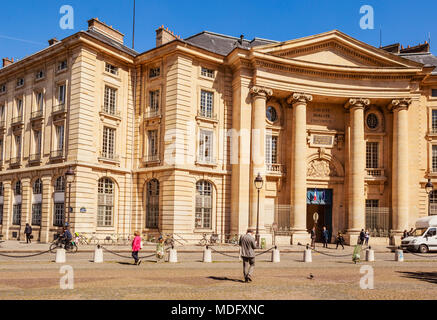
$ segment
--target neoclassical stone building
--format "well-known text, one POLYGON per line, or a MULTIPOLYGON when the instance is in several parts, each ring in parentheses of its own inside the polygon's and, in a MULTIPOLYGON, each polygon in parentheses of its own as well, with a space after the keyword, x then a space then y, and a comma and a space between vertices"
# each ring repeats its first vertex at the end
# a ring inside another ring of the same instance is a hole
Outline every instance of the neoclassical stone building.
POLYGON ((295 243, 308 241, 308 230, 317 222, 318 229, 325 224, 332 234, 342 230, 353 244, 362 228, 370 229, 375 241, 398 243, 403 230, 412 228, 417 218, 434 212, 437 197, 432 193, 429 199, 424 187, 428 180, 437 178, 437 60, 429 51, 429 44, 404 48, 397 44, 377 49, 336 30, 283 43, 257 38, 250 40, 206 32, 182 39, 161 26, 156 32, 156 47, 141 54, 124 45, 122 33, 93 18, 89 28, 61 41, 51 40, 49 47, 18 62, 6 60, 0 72, 0 108, 3 124, 1 143, 2 158, 0 207, 2 211, 1 232, 4 238, 12 239, 21 236, 26 222, 33 223, 39 241, 49 241, 60 225, 69 221, 74 231, 95 233, 99 238, 141 230, 143 234, 172 233, 188 241, 201 238, 203 233, 233 236, 258 225, 262 237, 271 242, 274 229, 278 241, 295 243), (64 180, 68 167, 75 171, 74 181, 67 185, 64 180), (258 174, 264 179, 261 189, 256 188, 254 181, 258 174))

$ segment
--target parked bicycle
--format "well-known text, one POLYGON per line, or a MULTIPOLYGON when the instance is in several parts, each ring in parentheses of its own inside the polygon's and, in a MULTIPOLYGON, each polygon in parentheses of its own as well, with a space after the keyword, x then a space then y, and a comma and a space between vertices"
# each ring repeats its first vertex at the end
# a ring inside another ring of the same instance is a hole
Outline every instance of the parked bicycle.
POLYGON ((203 237, 199 242, 200 245, 203 246, 208 245, 206 244, 212 245, 217 244, 219 239, 218 234, 211 234, 210 238, 208 240, 207 238, 207 234, 205 233, 204 232, 203 237))
POLYGON ((75 242, 78 244, 83 245, 87 245, 89 244, 89 240, 88 239, 85 235, 81 234, 80 234, 77 232, 76 231, 74 235, 75 237, 75 242))
POLYGON ((52 243, 49 249, 51 253, 55 253, 57 249, 64 249, 69 253, 75 253, 78 251, 78 247, 76 243, 73 239, 68 242, 70 243, 65 243, 65 240, 59 235, 58 234, 56 238, 52 243))
POLYGON ((167 246, 174 246, 175 241, 172 234, 161 234, 161 235, 164 240, 164 245, 167 246))

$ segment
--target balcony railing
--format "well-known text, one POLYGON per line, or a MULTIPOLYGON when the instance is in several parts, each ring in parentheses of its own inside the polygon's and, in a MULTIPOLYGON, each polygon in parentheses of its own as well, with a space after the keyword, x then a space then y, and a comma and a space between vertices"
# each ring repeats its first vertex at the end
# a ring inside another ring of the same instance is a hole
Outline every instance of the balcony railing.
POLYGON ((101 112, 102 114, 114 117, 120 118, 121 116, 120 108, 113 110, 109 107, 107 106, 102 106, 101 112))
POLYGON ((31 113, 31 120, 34 120, 39 119, 43 117, 43 110, 37 110, 39 111, 35 111, 31 113))
POLYGON ((208 119, 212 120, 217 121, 217 118, 218 119, 216 114, 209 113, 205 110, 198 110, 198 112, 197 116, 201 118, 208 119))
POLYGON ((198 156, 197 159, 197 163, 202 164, 210 164, 212 165, 216 164, 216 158, 212 157, 198 156))
POLYGON ((16 125, 23 124, 23 116, 21 115, 19 116, 13 117, 11 122, 13 126, 16 125))
POLYGON ((157 155, 148 155, 143 157, 143 162, 149 163, 152 162, 156 162, 160 161, 160 157, 159 154, 155 154, 157 155))
POLYGON ((50 158, 53 159, 58 159, 63 158, 64 152, 64 150, 53 150, 55 151, 51 151, 50 158))
POLYGON ((56 114, 65 112, 66 108, 65 110, 65 103, 61 104, 58 105, 54 106, 53 105, 52 112, 54 114, 56 114))
POLYGON ((39 153, 35 154, 30 155, 29 160, 29 162, 39 162, 41 159, 41 154, 39 153))
POLYGON ((118 162, 120 158, 119 155, 114 154, 109 152, 105 152, 101 151, 100 154, 100 158, 104 160, 107 160, 114 161, 118 162))
POLYGON ((160 110, 158 109, 154 110, 156 109, 151 109, 146 112, 145 117, 146 119, 151 118, 157 117, 160 116, 160 110))
POLYGON ((266 170, 268 173, 279 174, 283 174, 285 171, 285 167, 281 164, 266 164, 266 170))
POLYGON ((367 168, 366 171, 367 176, 370 177, 384 177, 384 169, 380 168, 367 168))
POLYGON ((15 158, 11 158, 10 161, 10 165, 12 166, 16 166, 21 164, 21 157, 13 157, 15 158))

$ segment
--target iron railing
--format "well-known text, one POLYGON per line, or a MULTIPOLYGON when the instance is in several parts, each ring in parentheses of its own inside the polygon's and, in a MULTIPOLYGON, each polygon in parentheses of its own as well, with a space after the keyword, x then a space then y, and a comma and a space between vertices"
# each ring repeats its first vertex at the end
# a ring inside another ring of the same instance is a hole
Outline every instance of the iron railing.
POLYGON ((390 209, 387 207, 367 207, 366 210, 366 228, 369 232, 372 237, 389 237, 390 233, 390 209))
POLYGON ((53 114, 65 112, 65 103, 61 104, 58 105, 54 106, 53 107, 52 112, 53 114))

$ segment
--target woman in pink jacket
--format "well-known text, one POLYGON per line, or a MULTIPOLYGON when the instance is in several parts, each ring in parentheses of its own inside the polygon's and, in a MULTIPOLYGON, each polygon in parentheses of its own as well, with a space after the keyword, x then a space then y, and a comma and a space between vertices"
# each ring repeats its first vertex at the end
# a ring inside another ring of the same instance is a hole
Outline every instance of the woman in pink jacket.
POLYGON ((136 265, 140 265, 141 264, 141 260, 139 260, 138 255, 139 250, 140 252, 141 246, 141 240, 140 233, 137 231, 134 233, 135 237, 132 243, 132 256, 135 260, 134 264, 136 265))

